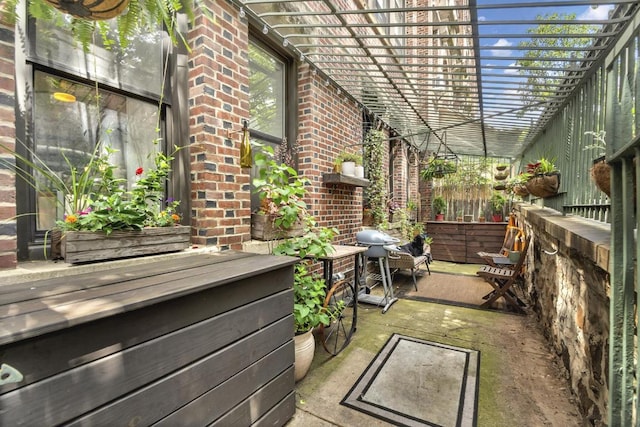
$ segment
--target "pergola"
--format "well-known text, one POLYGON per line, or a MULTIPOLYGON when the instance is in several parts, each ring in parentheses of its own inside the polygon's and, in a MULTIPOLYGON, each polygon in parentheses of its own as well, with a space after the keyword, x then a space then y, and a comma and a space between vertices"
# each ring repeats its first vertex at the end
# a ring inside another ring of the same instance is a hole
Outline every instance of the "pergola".
POLYGON ((317 0, 309 1, 233 0, 243 14, 252 18, 262 26, 264 32, 311 66, 311 72, 320 75, 340 93, 349 97, 365 111, 387 123, 398 136, 423 151, 494 157, 515 157, 523 151, 585 79, 593 74, 593 66, 608 53, 638 6, 638 2, 629 0, 577 0, 522 2, 518 1, 506 2, 447 0, 317 0), (577 13, 576 19, 567 19, 565 14, 577 13))

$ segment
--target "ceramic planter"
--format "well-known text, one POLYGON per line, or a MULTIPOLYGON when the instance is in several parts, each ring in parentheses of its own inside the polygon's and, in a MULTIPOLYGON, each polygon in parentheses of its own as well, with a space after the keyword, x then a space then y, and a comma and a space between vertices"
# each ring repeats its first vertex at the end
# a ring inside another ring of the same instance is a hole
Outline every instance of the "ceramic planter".
POLYGON ((312 328, 310 330, 302 334, 296 335, 294 337, 295 358, 294 361, 294 377, 296 382, 302 379, 307 373, 311 365, 315 351, 315 339, 312 332, 312 328))

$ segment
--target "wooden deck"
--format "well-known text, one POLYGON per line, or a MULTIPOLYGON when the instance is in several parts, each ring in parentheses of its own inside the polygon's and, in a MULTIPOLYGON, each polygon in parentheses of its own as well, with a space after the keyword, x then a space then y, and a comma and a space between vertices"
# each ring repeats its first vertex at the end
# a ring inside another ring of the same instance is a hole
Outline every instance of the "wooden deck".
POLYGON ((0 287, 0 361, 20 371, 24 377, 20 383, 0 385, 0 425, 166 425, 249 424, 258 421, 282 425, 294 414, 292 287, 294 258, 231 252, 217 254, 202 254, 63 277, 0 287))

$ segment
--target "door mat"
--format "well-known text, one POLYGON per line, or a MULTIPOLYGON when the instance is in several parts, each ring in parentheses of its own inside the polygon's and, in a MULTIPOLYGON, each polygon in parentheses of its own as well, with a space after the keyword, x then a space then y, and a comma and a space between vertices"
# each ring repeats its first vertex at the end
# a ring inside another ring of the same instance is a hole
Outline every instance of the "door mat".
POLYGON ((343 399, 341 404, 399 426, 436 426, 449 427, 476 426, 480 353, 476 350, 461 348, 401 335, 394 334, 366 369, 355 384, 343 399))

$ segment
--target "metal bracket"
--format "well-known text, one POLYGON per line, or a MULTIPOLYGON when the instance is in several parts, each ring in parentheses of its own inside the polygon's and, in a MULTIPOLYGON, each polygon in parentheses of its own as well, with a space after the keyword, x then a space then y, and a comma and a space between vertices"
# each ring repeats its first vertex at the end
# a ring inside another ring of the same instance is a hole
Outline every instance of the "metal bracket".
POLYGON ((7 364, 0 364, 0 386, 2 385, 21 382, 23 380, 23 376, 18 370, 7 364))

